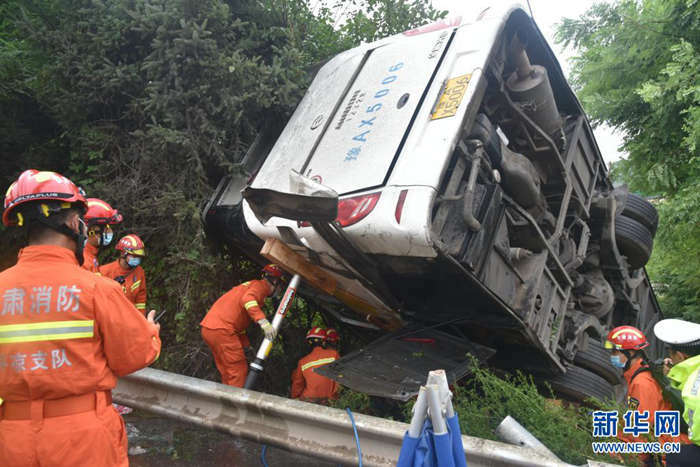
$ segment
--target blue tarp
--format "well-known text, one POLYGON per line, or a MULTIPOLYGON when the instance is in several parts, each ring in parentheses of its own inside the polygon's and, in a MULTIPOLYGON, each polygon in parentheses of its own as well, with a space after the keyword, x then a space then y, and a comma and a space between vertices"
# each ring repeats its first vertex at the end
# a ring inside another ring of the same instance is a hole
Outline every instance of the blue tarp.
POLYGON ((457 414, 456 416, 447 419, 448 433, 440 435, 435 435, 430 419, 426 420, 422 429, 421 434, 418 438, 410 437, 406 432, 402 445, 397 467, 466 467, 466 464, 457 414))

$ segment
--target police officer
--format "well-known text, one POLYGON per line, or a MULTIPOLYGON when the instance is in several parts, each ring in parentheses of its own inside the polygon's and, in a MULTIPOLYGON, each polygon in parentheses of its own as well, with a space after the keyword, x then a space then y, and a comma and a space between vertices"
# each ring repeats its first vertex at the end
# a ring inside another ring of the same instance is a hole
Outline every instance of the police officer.
POLYGON ((667 455, 667 467, 692 466, 700 466, 700 460, 700 408, 700 324, 678 319, 666 319, 658 322, 654 327, 654 332, 657 338, 668 345, 670 352, 671 368, 667 375, 674 387, 681 390, 684 406, 683 416, 688 426, 688 435, 692 444, 681 445, 681 453, 667 455))

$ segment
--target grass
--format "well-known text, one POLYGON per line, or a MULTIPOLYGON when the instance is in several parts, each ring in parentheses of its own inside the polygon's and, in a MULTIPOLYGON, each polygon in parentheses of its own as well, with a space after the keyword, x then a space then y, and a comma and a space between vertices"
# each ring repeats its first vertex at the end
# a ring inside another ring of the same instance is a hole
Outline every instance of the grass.
MULTIPOLYGON (((609 410, 621 410, 611 402, 588 401, 589 408, 556 400, 548 387, 545 391, 551 397, 546 397, 539 391, 532 378, 521 373, 499 376, 484 368, 475 367, 474 371, 465 384, 454 388, 453 404, 459 416, 462 433, 481 438, 496 440, 495 429, 505 417, 509 415, 514 418, 562 460, 574 464, 584 464, 588 458, 609 462, 613 460, 608 456, 595 455, 591 449, 592 435, 591 407, 609 410)), ((625 465, 635 465, 635 458, 625 458, 625 465)))
MULTIPOLYGON (((578 465, 585 464, 588 458, 610 463, 623 463, 628 466, 642 466, 641 462, 633 456, 626 456, 614 459, 607 455, 595 455, 592 450, 592 410, 616 410, 622 414, 626 410, 611 401, 590 400, 583 406, 555 399, 551 389, 539 390, 531 378, 521 373, 501 375, 475 365, 473 373, 453 388, 453 405, 459 416, 462 434, 492 440, 498 440, 494 430, 507 415, 513 417, 563 461, 578 465)), ((396 404, 381 405, 366 395, 344 388, 339 399, 330 404, 334 407, 342 409, 348 407, 355 412, 410 422, 413 400, 402 405, 402 415, 394 410, 396 404)), ((600 437, 599 441, 615 441, 600 437)))

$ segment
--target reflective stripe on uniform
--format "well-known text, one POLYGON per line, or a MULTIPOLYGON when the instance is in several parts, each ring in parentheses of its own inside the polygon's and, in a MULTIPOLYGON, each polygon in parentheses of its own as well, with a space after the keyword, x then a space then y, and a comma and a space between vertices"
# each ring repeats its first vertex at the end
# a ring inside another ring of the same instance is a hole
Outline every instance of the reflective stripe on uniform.
POLYGON ((248 310, 253 307, 259 307, 258 303, 256 300, 252 300, 245 303, 244 306, 245 309, 248 310))
POLYGON ((80 321, 63 321, 8 325, 0 326, 0 344, 5 343, 30 342, 84 338, 91 338, 94 334, 94 320, 82 320, 80 321))
POLYGON ((692 442, 696 443, 696 432, 698 428, 695 418, 696 412, 699 405, 698 402, 699 399, 698 394, 700 391, 700 370, 696 369, 688 375, 688 379, 685 381, 682 392, 683 399, 686 409, 688 429, 688 434, 692 442))
POLYGON ((693 396, 697 396, 699 391, 700 391, 700 370, 696 375, 695 380, 694 380, 690 390, 690 395, 693 396))
POLYGON ((335 357, 328 357, 330 358, 325 358, 306 363, 306 364, 302 365, 301 370, 304 371, 308 369, 313 367, 325 365, 331 363, 336 360, 335 357))
POLYGON ((139 280, 135 282, 131 285, 131 291, 133 291, 138 288, 141 284, 141 280, 139 280))
POLYGON ((146 308, 146 304, 144 303, 136 303, 135 306, 136 308, 141 310, 146 308))

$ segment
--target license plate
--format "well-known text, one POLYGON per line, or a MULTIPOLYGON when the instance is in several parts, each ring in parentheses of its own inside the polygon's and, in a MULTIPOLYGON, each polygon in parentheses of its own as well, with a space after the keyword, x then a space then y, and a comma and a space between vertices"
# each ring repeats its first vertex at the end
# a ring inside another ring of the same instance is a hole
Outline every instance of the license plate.
POLYGON ((431 120, 434 120, 454 116, 462 100, 468 86, 472 74, 465 74, 448 80, 445 84, 444 89, 438 100, 431 114, 431 120))

